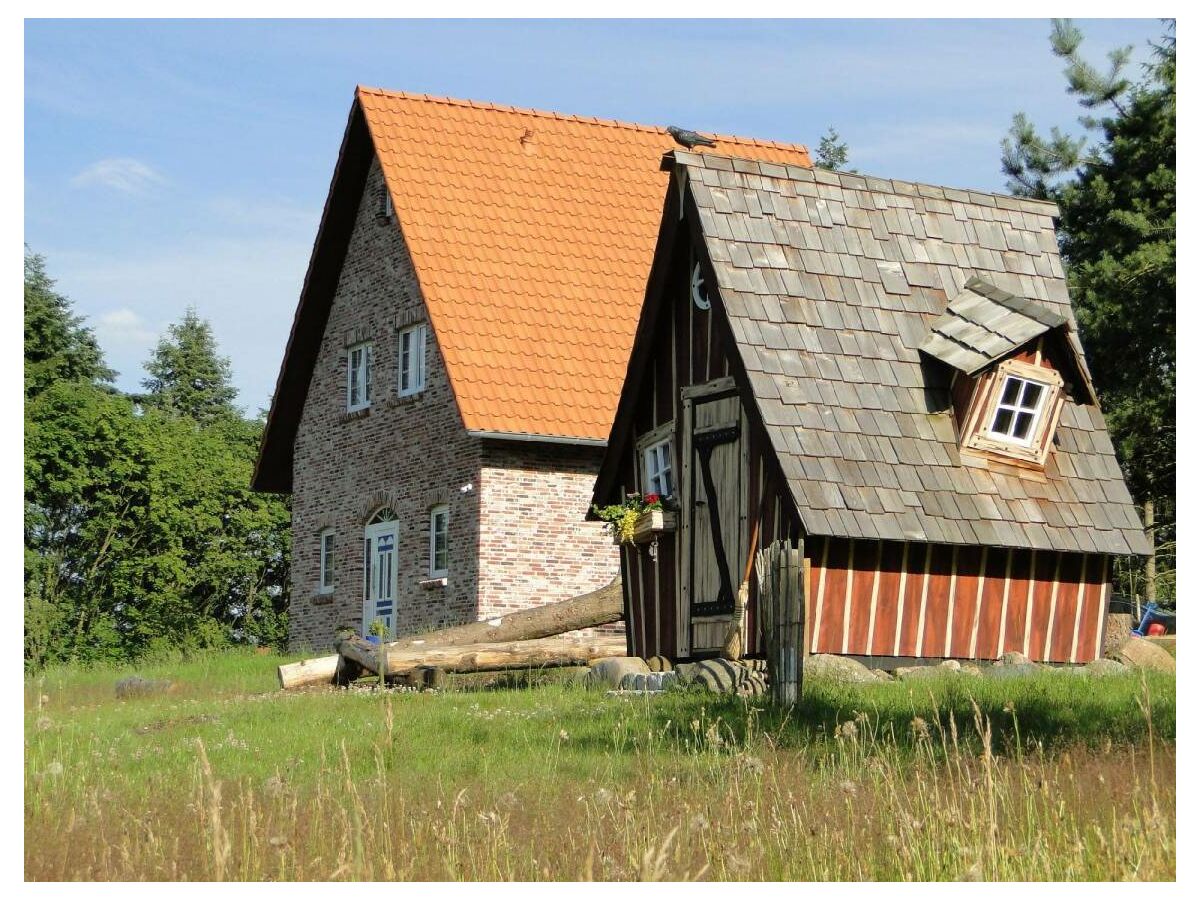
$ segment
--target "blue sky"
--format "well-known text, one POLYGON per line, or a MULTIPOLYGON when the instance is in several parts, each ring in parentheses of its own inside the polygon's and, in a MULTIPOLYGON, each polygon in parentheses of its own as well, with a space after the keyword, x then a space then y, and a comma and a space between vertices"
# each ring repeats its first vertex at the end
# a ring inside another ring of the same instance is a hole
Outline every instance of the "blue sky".
MULTIPOLYGON (((1015 111, 1025 110, 1042 129, 1055 124, 1075 131, 1079 108, 1065 90, 1061 63, 1049 52, 1047 20, 893 21, 823 20, 734 22, 390 21, 29 21, 25 30, 25 239, 95 330, 123 389, 137 388, 143 363, 160 334, 191 305, 211 321, 222 350, 231 357, 241 402, 251 413, 269 402, 356 83, 795 142, 815 147, 828 125, 835 125, 851 148, 850 165, 867 174, 1002 191, 998 149, 1015 111)), ((1135 64, 1149 57, 1145 44, 1163 32, 1158 20, 1082 20, 1085 54, 1099 62, 1112 46, 1135 44, 1135 64)))

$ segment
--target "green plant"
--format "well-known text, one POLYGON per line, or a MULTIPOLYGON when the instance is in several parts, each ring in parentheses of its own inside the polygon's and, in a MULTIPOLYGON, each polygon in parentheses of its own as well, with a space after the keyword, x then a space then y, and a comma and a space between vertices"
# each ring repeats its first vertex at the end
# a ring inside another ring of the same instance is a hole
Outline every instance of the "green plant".
POLYGON ((649 494, 632 493, 627 495, 624 503, 602 507, 593 505, 593 513, 606 522, 613 535, 623 543, 632 542, 638 518, 647 511, 663 508, 661 495, 649 494))

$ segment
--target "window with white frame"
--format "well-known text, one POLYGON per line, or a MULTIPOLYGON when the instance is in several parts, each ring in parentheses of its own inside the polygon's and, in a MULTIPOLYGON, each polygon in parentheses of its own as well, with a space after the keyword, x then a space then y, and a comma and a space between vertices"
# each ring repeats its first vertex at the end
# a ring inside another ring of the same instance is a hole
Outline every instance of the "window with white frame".
POLYGON ((449 509, 447 505, 437 505, 430 510, 430 577, 445 577, 448 573, 448 541, 449 509))
POLYGON ((320 534, 320 569, 319 592, 325 594, 333 591, 334 583, 334 529, 324 529, 320 534))
POLYGON ((674 484, 672 468, 672 439, 668 437, 650 444, 643 450, 645 494, 657 494, 663 497, 668 497, 674 495, 674 484))
POLYGON ((373 353, 371 343, 361 343, 348 348, 347 411, 355 411, 368 407, 371 402, 371 389, 373 353))
POLYGON ((425 361, 426 325, 422 323, 401 331, 399 335, 399 380, 398 393, 402 396, 416 394, 425 388, 425 361))
POLYGON ((1049 387, 1039 382, 1009 374, 1005 379, 998 398, 989 430, 991 438, 1029 446, 1037 432, 1037 425, 1049 387))

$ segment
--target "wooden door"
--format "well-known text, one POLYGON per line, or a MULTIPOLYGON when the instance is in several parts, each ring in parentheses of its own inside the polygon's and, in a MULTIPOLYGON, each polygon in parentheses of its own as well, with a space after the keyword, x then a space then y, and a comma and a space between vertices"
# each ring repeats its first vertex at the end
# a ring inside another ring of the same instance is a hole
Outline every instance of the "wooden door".
POLYGON ((725 378, 705 388, 691 388, 685 398, 685 466, 684 502, 686 567, 685 576, 686 616, 680 618, 687 630, 685 655, 706 655, 721 648, 728 629, 734 598, 742 579, 748 542, 746 501, 747 487, 746 425, 738 395, 725 378))
POLYGON ((382 620, 387 629, 387 638, 394 637, 396 624, 397 554, 398 522, 393 520, 368 525, 364 532, 365 591, 363 613, 363 634, 369 633, 371 626, 377 619, 382 620))

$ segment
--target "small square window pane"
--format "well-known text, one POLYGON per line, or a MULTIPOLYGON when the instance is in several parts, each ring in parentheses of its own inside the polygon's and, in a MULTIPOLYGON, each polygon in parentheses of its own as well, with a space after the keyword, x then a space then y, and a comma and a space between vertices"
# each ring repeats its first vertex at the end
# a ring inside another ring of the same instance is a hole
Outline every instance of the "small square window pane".
POLYGON ((1005 435, 1009 434, 1013 415, 1013 410, 1002 408, 998 410, 993 424, 992 431, 1005 435))
POLYGON ((1036 409, 1040 399, 1043 388, 1042 386, 1033 382, 1026 382, 1021 405, 1027 409, 1036 409))
POLYGON ((1016 417, 1015 426, 1013 430, 1013 437, 1024 441, 1028 436, 1033 419, 1033 414, 1030 412, 1020 412, 1016 417))
POLYGON ((1019 379, 1009 377, 1006 381, 1003 391, 1001 402, 1010 405, 1015 405, 1019 395, 1021 384, 1019 379))

